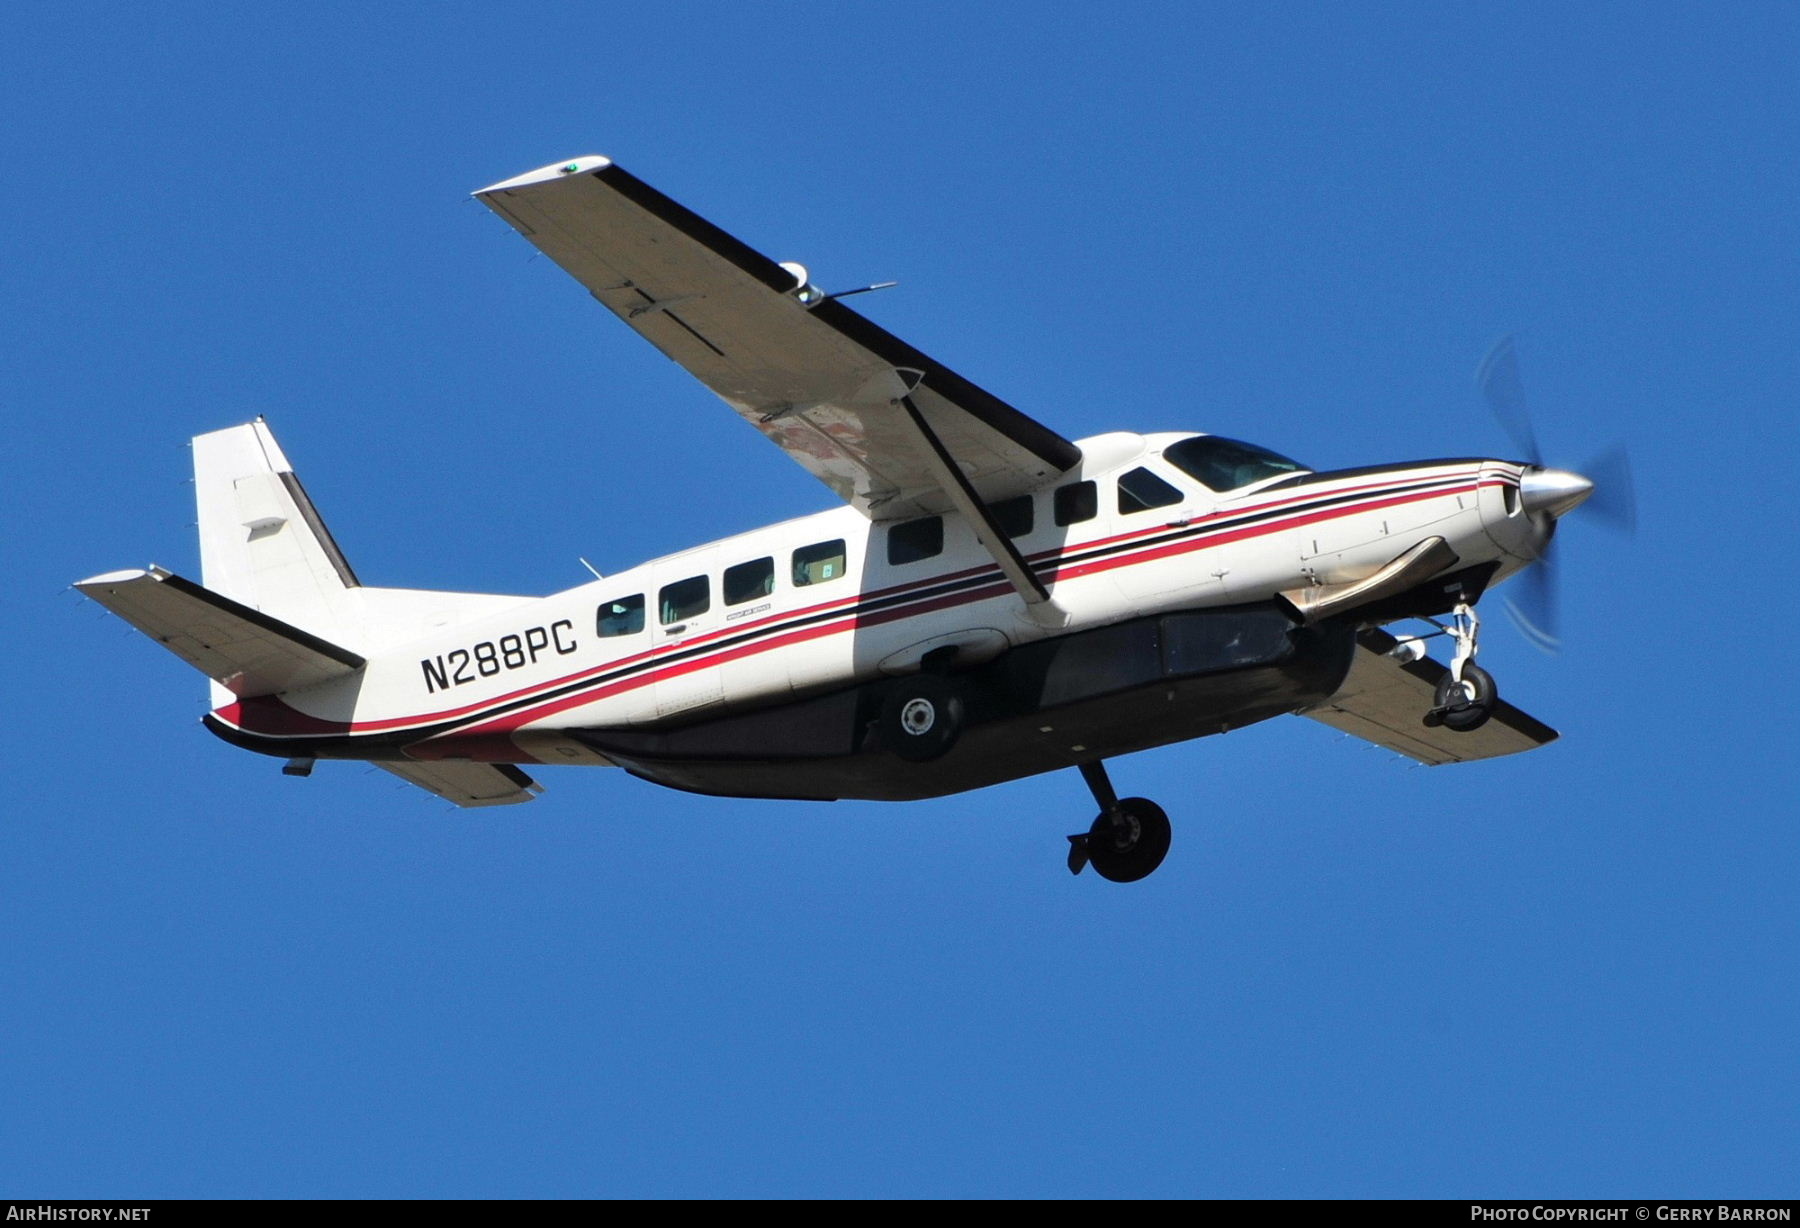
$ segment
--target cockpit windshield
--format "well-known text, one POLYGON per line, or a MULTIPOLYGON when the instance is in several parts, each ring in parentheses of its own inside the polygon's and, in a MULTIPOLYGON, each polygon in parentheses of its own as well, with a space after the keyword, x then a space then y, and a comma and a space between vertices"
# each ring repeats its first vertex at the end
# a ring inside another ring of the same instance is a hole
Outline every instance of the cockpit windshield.
POLYGON ((1268 478, 1307 471, 1305 466, 1266 449, 1225 437, 1208 435, 1184 439, 1165 448, 1162 456, 1184 472, 1217 492, 1231 491, 1268 478))

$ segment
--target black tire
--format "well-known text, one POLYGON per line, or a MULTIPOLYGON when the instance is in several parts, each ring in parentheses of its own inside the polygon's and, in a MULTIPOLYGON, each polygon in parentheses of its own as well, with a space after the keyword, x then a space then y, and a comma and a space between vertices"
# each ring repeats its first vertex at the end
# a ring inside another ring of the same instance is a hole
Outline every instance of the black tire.
POLYGON ((880 726, 883 744, 908 762, 925 762, 937 759, 949 751, 958 739, 964 725, 965 705, 960 688, 947 678, 929 674, 920 674, 895 684, 889 692, 882 708, 880 726))
POLYGON ((1442 714, 1442 722, 1445 727, 1458 732, 1470 732, 1486 724, 1498 699, 1497 687, 1492 677, 1484 670, 1471 662, 1463 666, 1463 679, 1474 691, 1473 698, 1465 692, 1457 694, 1452 676, 1447 672, 1437 685, 1434 702, 1442 714))
POLYGON ((1155 803, 1143 798, 1126 798, 1119 801, 1116 811, 1100 814, 1090 830, 1086 844, 1089 863, 1102 877, 1115 882, 1132 882, 1146 877, 1158 868, 1169 851, 1172 833, 1166 813, 1155 803))

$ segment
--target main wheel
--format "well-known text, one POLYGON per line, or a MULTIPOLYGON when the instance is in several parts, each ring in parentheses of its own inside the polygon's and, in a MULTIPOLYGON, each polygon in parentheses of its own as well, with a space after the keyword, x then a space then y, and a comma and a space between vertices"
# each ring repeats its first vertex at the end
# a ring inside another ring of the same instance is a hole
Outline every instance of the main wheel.
POLYGON ((1463 683, 1460 689, 1450 674, 1446 673, 1437 686, 1433 703, 1441 711, 1443 726, 1455 731, 1466 732, 1479 728, 1491 718, 1493 708, 1498 699, 1497 687, 1491 675, 1471 661, 1463 666, 1463 683))
POLYGON ((1086 844, 1088 860, 1096 872, 1110 881, 1129 882, 1144 878, 1160 866, 1171 845, 1171 827, 1166 814, 1159 805, 1145 798, 1126 798, 1119 801, 1115 809, 1101 814, 1090 829, 1086 844))
POLYGON ((949 751, 961 733, 965 712, 963 697, 955 683, 939 675, 919 674, 894 685, 883 704, 880 722, 883 743, 902 758, 912 762, 923 762, 936 759, 949 751))

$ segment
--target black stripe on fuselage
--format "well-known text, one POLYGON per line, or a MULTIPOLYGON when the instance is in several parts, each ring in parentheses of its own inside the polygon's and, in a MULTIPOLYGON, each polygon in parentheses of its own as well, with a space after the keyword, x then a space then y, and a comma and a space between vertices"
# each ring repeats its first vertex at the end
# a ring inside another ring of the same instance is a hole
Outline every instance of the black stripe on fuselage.
MULTIPOLYGON (((1165 544, 1190 537, 1204 537, 1232 531, 1268 520, 1311 514, 1331 507, 1429 490, 1441 486, 1447 488, 1469 481, 1467 475, 1446 475, 1369 491, 1346 492, 1301 503, 1272 508, 1255 508, 1188 526, 1172 526, 1164 534, 1134 538, 1125 547, 1135 549, 1165 544)), ((1076 565, 1120 552, 1120 546, 1109 545, 1068 555, 1057 560, 1058 568, 1076 565)))
MULTIPOLYGON (((327 735, 327 740, 342 738, 390 740, 403 737, 408 744, 621 681, 641 672, 655 670, 838 619, 861 619, 909 605, 930 603, 961 592, 1007 583, 997 567, 989 564, 968 575, 941 581, 920 581, 836 607, 793 616, 740 633, 614 668, 600 667, 602 672, 556 685, 534 694, 494 703, 477 712, 425 725, 368 734, 327 735)), ((1052 576, 1064 568, 1187 539, 1203 538, 1269 521, 1310 514, 1332 507, 1468 483, 1469 474, 1435 476, 1374 490, 1328 494, 1321 498, 1273 508, 1255 508, 1155 534, 1136 536, 1064 555, 1052 549, 1027 559, 1039 577, 1052 576)), ((254 735, 262 737, 303 739, 312 735, 254 735)), ((1416 470, 1416 466, 1386 466, 1386 471, 1416 470)), ((1322 475, 1334 479, 1342 474, 1322 475)))
MULTIPOLYGON (((1260 489, 1259 494, 1285 489, 1292 489, 1310 484, 1454 465, 1482 466, 1494 458, 1441 458, 1423 461, 1403 462, 1302 474, 1283 479, 1260 489)), ((1523 462, 1502 462, 1517 465, 1523 466, 1523 462)))

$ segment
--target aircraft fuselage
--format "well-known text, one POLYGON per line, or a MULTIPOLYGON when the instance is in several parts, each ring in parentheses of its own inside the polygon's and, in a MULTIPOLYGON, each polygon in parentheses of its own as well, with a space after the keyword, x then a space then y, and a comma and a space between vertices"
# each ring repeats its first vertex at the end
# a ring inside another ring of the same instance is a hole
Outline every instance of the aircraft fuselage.
POLYGON ((1330 626, 1302 627, 1282 594, 1357 582, 1426 538, 1443 538, 1456 564, 1418 590, 1394 595, 1367 622, 1448 611, 1457 585, 1468 599, 1536 557, 1544 529, 1518 507, 1519 464, 1494 460, 1448 460, 1279 477, 1219 495, 1161 458, 1163 449, 1187 434, 1118 434, 1082 440, 1083 462, 1055 484, 1006 508, 1008 534, 1053 598, 1049 611, 1024 604, 962 516, 873 522, 848 506, 739 534, 368 654, 366 669, 312 688, 224 704, 207 719, 213 731, 239 745, 281 756, 618 765, 677 787, 778 796, 928 796, 1251 723, 1317 702, 1335 691, 1349 663, 1349 638, 1330 626), (970 736, 939 764, 900 764, 867 737, 885 680, 924 669, 955 671, 973 691, 970 736), (1148 507, 1120 486, 1143 485, 1146 470, 1180 498, 1148 507), (1100 652, 1083 649, 1107 628, 1120 629, 1100 652))

